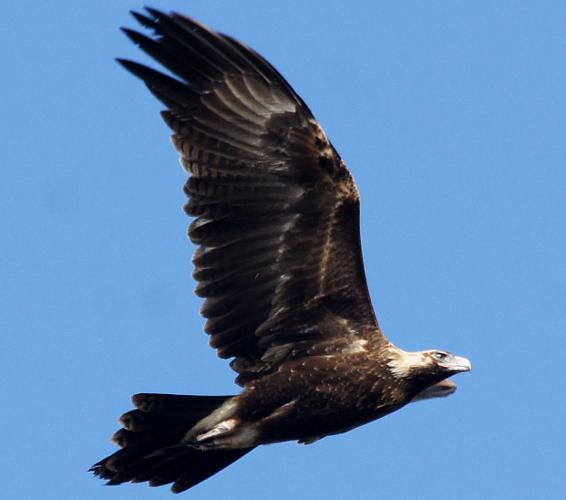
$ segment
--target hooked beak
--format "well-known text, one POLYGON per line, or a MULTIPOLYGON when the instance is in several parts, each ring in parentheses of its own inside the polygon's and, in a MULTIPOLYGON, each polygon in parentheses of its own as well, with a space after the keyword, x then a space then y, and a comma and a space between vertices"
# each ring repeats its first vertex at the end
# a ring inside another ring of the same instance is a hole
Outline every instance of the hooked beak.
POLYGON ((462 372, 471 371, 472 367, 471 362, 466 358, 457 356, 453 356, 453 357, 443 362, 438 364, 440 367, 444 368, 453 372, 462 372))

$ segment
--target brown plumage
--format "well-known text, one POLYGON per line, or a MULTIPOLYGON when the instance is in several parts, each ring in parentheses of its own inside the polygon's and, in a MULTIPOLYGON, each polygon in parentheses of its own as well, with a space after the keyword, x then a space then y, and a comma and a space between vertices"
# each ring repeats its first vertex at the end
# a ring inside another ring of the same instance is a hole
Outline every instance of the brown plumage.
POLYGON ((383 337, 372 308, 364 273, 359 233, 359 195, 351 174, 302 99, 266 60, 233 38, 215 32, 185 16, 147 9, 148 15, 132 14, 141 24, 154 32, 150 37, 124 28, 127 37, 174 74, 174 78, 126 59, 118 61, 146 83, 151 92, 168 107, 162 116, 173 132, 173 139, 189 178, 184 188, 189 200, 184 210, 194 218, 188 234, 198 248, 193 258, 198 295, 205 299, 201 312, 207 319, 205 329, 220 357, 229 358, 243 391, 237 396, 186 396, 139 394, 133 397, 135 409, 121 417, 122 428, 112 438, 122 449, 93 466, 94 473, 114 484, 147 481, 152 485, 172 483, 173 492, 183 491, 212 475, 261 444, 292 440, 309 443, 328 435, 340 433, 386 415, 412 401, 448 395, 456 389, 447 377, 470 368, 470 362, 443 351, 403 352, 383 337))

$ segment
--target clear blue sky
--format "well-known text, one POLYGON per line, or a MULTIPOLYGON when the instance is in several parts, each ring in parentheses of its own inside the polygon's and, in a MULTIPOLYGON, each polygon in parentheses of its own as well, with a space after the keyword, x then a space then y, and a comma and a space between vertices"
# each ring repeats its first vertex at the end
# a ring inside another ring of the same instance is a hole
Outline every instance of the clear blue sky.
MULTIPOLYGON (((170 0, 152 2, 158 9, 183 11, 250 44, 279 68, 312 109, 356 177, 361 193, 364 254, 370 289, 384 333, 403 349, 444 348, 471 358, 475 371, 458 377, 459 390, 452 398, 417 404, 350 433, 307 446, 288 444, 263 447, 187 494, 185 498, 354 499, 566 499, 565 450, 566 268, 566 1, 399 2, 170 0)), ((0 22, 2 108, 0 210, 0 388, 2 499, 172 499, 168 489, 134 485, 108 488, 85 472, 91 464, 115 449, 109 441, 119 415, 130 408, 130 394, 141 391, 216 394, 233 392, 233 372, 208 346, 190 276, 192 248, 185 235, 188 220, 182 212, 184 176, 157 111, 162 108, 142 84, 112 61, 116 56, 147 60, 117 29, 134 23, 127 11, 144 5, 134 1, 6 1, 0 22)))

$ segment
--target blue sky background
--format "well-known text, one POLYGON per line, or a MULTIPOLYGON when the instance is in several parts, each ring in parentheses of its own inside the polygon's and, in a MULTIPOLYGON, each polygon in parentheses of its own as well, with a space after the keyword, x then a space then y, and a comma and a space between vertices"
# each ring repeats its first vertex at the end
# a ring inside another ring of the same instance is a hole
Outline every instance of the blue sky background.
MULTIPOLYGON (((411 1, 401 2, 168 0, 151 3, 164 10, 179 9, 252 45, 280 69, 312 109, 356 177, 361 192, 364 253, 369 284, 380 322, 387 336, 404 349, 445 348, 471 358, 475 371, 458 377, 459 390, 452 398, 416 404, 361 429, 308 446, 286 444, 263 447, 184 496, 188 498, 464 499, 566 499, 565 450, 566 263, 566 2, 557 1, 411 1)), ((0 388, 2 498, 13 499, 171 499, 168 489, 134 485, 108 488, 85 472, 91 464, 115 449, 109 441, 119 415, 130 408, 130 394, 142 391, 218 394, 234 391, 233 374, 208 346, 190 276, 192 248, 185 234, 188 220, 182 212, 184 176, 158 113, 162 107, 141 84, 112 61, 117 56, 147 60, 118 30, 119 25, 135 26, 127 10, 143 7, 140 1, 17 1, 3 5, 0 34, 3 51, 0 210, 0 388)))

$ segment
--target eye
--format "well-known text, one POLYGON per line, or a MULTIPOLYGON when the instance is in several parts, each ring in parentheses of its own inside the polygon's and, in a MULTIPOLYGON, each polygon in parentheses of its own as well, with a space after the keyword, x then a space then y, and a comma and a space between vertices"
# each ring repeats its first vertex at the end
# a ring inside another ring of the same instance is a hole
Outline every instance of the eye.
POLYGON ((446 353, 438 351, 437 351, 433 353, 432 352, 432 357, 437 360, 441 361, 446 359, 448 355, 446 353))

